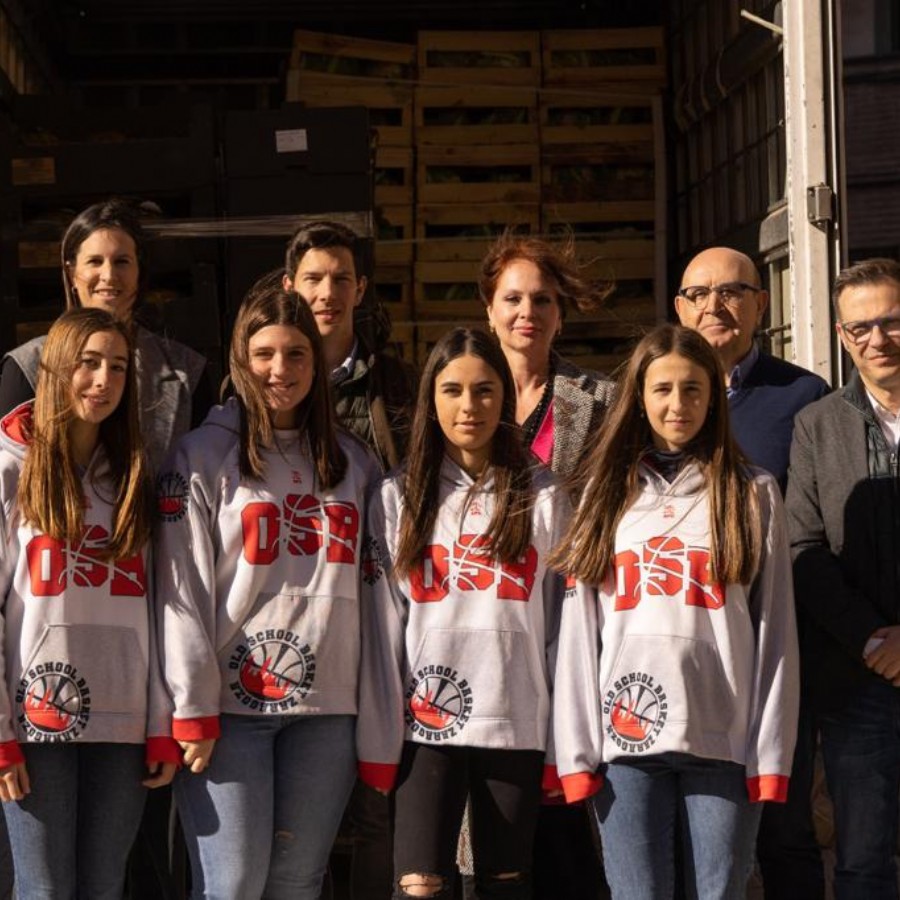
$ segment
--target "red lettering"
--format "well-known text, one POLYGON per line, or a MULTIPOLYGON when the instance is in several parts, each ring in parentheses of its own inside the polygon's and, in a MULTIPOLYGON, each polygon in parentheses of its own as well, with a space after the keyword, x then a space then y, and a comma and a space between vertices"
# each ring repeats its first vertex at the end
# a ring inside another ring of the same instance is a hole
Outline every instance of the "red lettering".
POLYGON ((287 535, 286 541, 288 552, 296 556, 316 554, 323 545, 321 504, 315 496, 309 494, 301 495, 291 494, 285 497, 284 506, 284 518, 287 535))
POLYGON ((476 590, 485 590, 493 585, 495 577, 494 565, 488 553, 489 543, 487 536, 467 534, 459 536, 453 547, 454 573, 456 584, 459 590, 469 591, 476 590))
POLYGON ((410 573, 410 587, 411 599, 415 602, 436 602, 444 599, 448 594, 449 556, 447 549, 439 545, 430 545, 424 548, 421 561, 410 573))
POLYGON ((513 563, 501 564, 499 571, 499 581, 497 596, 500 600, 529 601, 533 586, 537 567, 537 553, 533 546, 529 546, 523 556, 517 561, 513 563))
POLYGON ((616 592, 615 611, 634 609, 641 600, 641 574, 638 555, 630 550, 616 554, 614 562, 616 581, 616 592))
POLYGON ((69 560, 71 567, 71 576, 75 585, 99 587, 104 584, 108 576, 108 567, 105 561, 100 561, 99 556, 108 540, 108 532, 99 526, 94 525, 87 528, 79 544, 70 548, 69 554, 69 560))
POLYGON ((686 605, 715 609, 721 608, 725 603, 724 588, 720 582, 711 583, 710 562, 710 555, 707 550, 700 548, 688 548, 687 554, 689 575, 686 593, 686 605))
POLYGON ((270 565, 279 555, 279 511, 277 506, 270 502, 253 502, 244 507, 241 513, 243 540, 243 553, 246 560, 253 565, 270 565))
POLYGON ((356 559, 357 542, 359 531, 359 513, 354 504, 336 502, 325 504, 324 509, 328 524, 328 534, 326 560, 332 562, 354 564, 356 559))
POLYGON ((282 511, 272 502, 254 502, 246 505, 241 514, 244 558, 253 565, 269 565, 279 557, 279 543, 283 540, 288 553, 293 556, 314 556, 324 545, 328 562, 356 564, 359 530, 359 513, 354 504, 345 502, 322 503, 312 494, 291 494, 285 497, 282 511))
POLYGON ((113 563, 113 575, 110 587, 110 591, 113 596, 134 597, 144 596, 146 592, 146 576, 142 554, 137 554, 128 558, 117 560, 113 563))
POLYGON ((26 554, 29 570, 32 594, 37 597, 59 596, 67 585, 67 557, 65 544, 46 535, 38 535, 30 540, 26 547, 26 554))
POLYGON ((615 560, 617 594, 614 609, 620 611, 635 608, 641 600, 641 578, 648 596, 684 597, 685 605, 710 609, 720 609, 725 603, 725 589, 721 583, 711 581, 709 567, 710 553, 705 547, 687 547, 676 537, 655 537, 644 543, 641 556, 630 550, 617 554, 615 560))
POLYGON ((683 577, 683 556, 684 544, 676 537, 655 537, 646 542, 643 549, 643 560, 645 575, 645 591, 648 596, 672 596, 680 591, 683 577))

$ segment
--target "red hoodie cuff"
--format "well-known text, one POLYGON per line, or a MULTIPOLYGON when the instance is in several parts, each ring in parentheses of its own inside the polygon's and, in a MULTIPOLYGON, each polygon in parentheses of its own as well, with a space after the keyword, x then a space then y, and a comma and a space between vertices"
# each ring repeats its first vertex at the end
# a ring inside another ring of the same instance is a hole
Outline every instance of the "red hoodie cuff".
POLYGON ((599 773, 576 773, 571 775, 562 776, 561 780, 567 803, 574 803, 585 799, 596 793, 602 788, 604 781, 603 775, 599 773))
POLYGON ((183 763, 183 751, 175 739, 167 736, 158 736, 156 737, 148 737, 146 741, 146 760, 147 764, 162 763, 174 763, 180 768, 183 763))
POLYGON ((0 743, 0 768, 7 768, 24 762, 25 760, 21 748, 16 740, 9 741, 0 743))
POLYGON ((360 780, 370 787, 383 791, 389 791, 393 790, 397 775, 399 766, 395 764, 370 763, 358 761, 358 773, 360 780))
POLYGON ((543 793, 547 793, 555 791, 561 791, 563 786, 560 780, 556 766, 545 764, 543 768, 541 787, 543 793))
POLYGON ((761 775, 747 779, 747 786, 750 802, 760 802, 765 801, 783 803, 787 800, 789 780, 788 776, 776 775, 761 775))
POLYGON ((197 741, 207 739, 218 739, 220 735, 220 725, 218 716, 180 719, 172 717, 172 736, 177 741, 197 741))

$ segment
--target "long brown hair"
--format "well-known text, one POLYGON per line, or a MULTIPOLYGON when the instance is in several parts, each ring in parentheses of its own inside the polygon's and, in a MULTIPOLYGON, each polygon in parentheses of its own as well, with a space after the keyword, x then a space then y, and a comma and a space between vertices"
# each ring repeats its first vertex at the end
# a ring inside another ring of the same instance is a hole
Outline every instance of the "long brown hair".
POLYGON ((520 432, 515 422, 515 388, 508 365, 498 345, 483 331, 457 327, 443 336, 431 351, 421 379, 403 486, 403 500, 398 547, 394 566, 399 575, 407 575, 417 563, 432 534, 437 515, 441 467, 445 451, 445 439, 436 415, 435 390, 437 376, 452 360, 467 355, 478 357, 496 372, 504 388, 500 422, 492 440, 489 463, 473 485, 473 491, 482 486, 489 475, 494 479, 495 508, 487 529, 488 544, 486 551, 490 558, 504 562, 514 562, 526 551, 531 539, 531 509, 533 493, 530 463, 521 442, 520 432))
POLYGON ((711 383, 711 399, 706 421, 686 451, 703 467, 709 496, 711 577, 729 583, 749 583, 758 568, 761 541, 758 502, 747 468, 747 462, 731 436, 724 376, 718 357, 700 333, 675 325, 662 325, 644 337, 633 352, 599 437, 585 460, 580 488, 580 503, 569 529, 550 559, 552 564, 589 583, 601 584, 614 558, 616 532, 623 515, 639 493, 639 463, 652 439, 650 427, 643 413, 642 399, 647 368, 655 360, 673 353, 701 366, 711 383))
MULTIPOLYGON (((74 456, 72 426, 74 420, 72 379, 85 345, 90 337, 97 332, 116 332, 122 336, 128 347, 126 383, 122 398, 114 411, 99 426, 99 441, 105 448, 113 494, 108 500, 113 506, 112 533, 108 542, 97 554, 104 559, 128 558, 139 552, 149 538, 151 518, 148 472, 143 454, 139 423, 133 341, 128 328, 103 309, 79 308, 64 312, 50 329, 42 352, 30 438, 17 494, 19 507, 24 520, 53 539, 75 543, 81 540, 84 528, 84 491, 74 456)), ((101 493, 107 481, 93 485, 101 493)))
POLYGON ((284 325, 296 328, 308 339, 312 349, 314 373, 310 391, 297 408, 297 429, 307 437, 312 463, 321 487, 332 488, 342 480, 346 470, 347 460, 335 434, 335 419, 318 329, 308 305, 297 293, 283 289, 282 274, 279 270, 262 277, 250 288, 238 312, 232 335, 230 354, 230 372, 234 385, 240 413, 240 433, 239 466, 242 477, 258 480, 265 478, 264 449, 274 445, 274 430, 263 389, 251 371, 249 355, 249 339, 263 328, 274 325, 284 325))

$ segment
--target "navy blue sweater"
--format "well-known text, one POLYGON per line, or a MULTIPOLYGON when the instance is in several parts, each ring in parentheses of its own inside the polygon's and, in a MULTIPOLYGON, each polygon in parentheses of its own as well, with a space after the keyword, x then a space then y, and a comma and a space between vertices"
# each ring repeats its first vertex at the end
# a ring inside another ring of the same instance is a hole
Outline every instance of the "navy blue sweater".
POLYGON ((830 388, 822 378, 800 367, 761 352, 759 357, 740 389, 729 398, 732 432, 740 447, 751 463, 765 469, 775 476, 784 492, 795 416, 804 407, 828 393, 830 388))

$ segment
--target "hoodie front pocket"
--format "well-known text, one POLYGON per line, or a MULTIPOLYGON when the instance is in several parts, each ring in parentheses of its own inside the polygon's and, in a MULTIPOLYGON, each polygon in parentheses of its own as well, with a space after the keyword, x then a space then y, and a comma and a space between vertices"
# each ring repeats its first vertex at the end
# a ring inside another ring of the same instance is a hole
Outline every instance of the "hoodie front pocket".
POLYGON ((514 631, 451 629, 434 629, 426 634, 412 668, 407 693, 407 721, 414 719, 436 728, 444 728, 451 721, 473 717, 484 719, 533 719, 537 717, 539 697, 548 692, 545 681, 536 677, 526 634, 514 631))
POLYGON ((57 624, 46 626, 22 671, 14 694, 19 725, 31 741, 64 741, 73 739, 87 728, 92 715, 117 715, 145 717, 147 705, 147 660, 136 632, 128 627, 86 624, 57 624))

